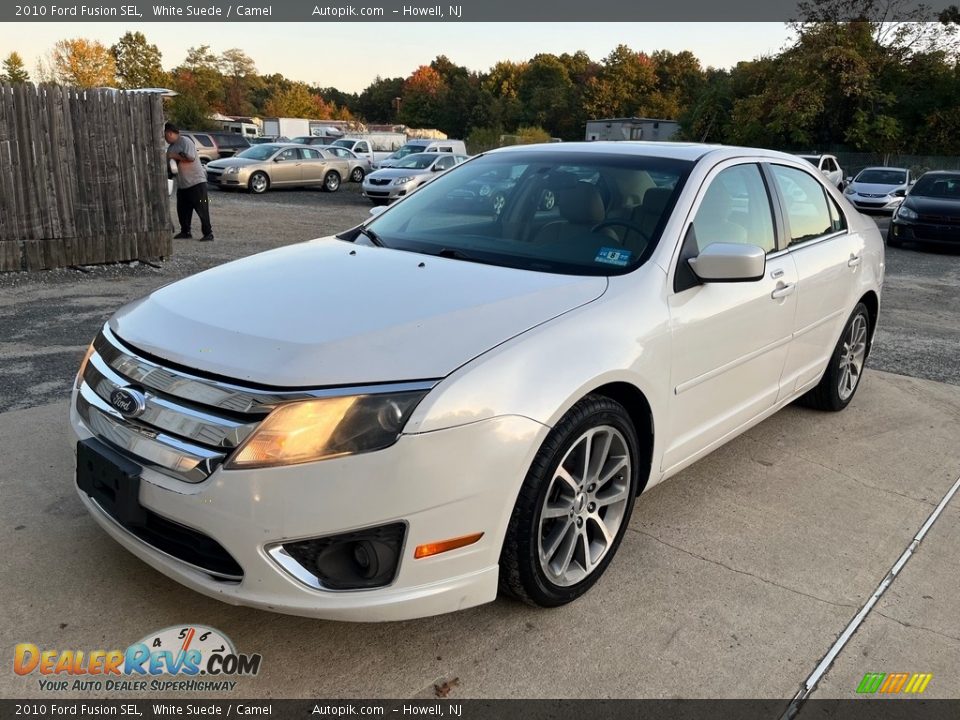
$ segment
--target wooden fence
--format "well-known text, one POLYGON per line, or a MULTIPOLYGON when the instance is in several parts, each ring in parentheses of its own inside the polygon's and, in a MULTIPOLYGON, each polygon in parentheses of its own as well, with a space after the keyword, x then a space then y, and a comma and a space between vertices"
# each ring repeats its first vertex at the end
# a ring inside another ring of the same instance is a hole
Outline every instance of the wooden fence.
POLYGON ((170 256, 173 248, 162 131, 163 120, 162 101, 157 95, 103 90, 87 91, 50 85, 0 85, 0 271, 30 270, 170 256))

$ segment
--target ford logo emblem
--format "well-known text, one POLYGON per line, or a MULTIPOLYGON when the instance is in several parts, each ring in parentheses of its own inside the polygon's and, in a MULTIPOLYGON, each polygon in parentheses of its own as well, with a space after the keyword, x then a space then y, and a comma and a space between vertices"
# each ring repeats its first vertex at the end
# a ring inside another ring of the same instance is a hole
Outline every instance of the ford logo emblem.
POLYGON ((146 408, 146 398, 142 392, 132 388, 126 387, 114 389, 110 396, 109 404, 125 418, 136 418, 143 414, 146 408))

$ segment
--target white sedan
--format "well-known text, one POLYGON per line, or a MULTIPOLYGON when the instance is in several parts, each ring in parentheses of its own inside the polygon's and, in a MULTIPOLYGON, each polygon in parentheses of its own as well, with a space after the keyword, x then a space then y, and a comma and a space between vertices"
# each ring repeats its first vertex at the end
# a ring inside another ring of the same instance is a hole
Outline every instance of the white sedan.
POLYGON ((70 415, 77 442, 77 490, 86 508, 107 533, 148 564, 185 585, 225 602, 314 617, 362 621, 403 619, 448 612, 492 601, 501 591, 543 608, 571 602, 598 582, 618 551, 638 496, 797 399, 825 411, 843 410, 858 390, 877 324, 885 251, 875 223, 856 212, 814 166, 794 156, 759 150, 678 143, 595 143, 512 147, 470 159, 351 231, 231 262, 164 287, 115 313, 92 342, 76 380, 70 415), (494 185, 502 203, 476 191, 494 185))

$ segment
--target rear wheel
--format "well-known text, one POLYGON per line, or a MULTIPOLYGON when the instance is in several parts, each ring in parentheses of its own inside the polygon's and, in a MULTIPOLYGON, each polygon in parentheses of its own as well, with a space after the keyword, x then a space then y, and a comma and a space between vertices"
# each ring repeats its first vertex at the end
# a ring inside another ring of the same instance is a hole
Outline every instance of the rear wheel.
POLYGON ((550 607, 562 605, 576 599, 596 583, 615 555, 629 522, 638 488, 639 449, 633 425, 624 407, 607 397, 591 395, 578 402, 553 429, 538 452, 519 494, 508 528, 501 554, 500 585, 502 590, 532 605, 550 607))
POLYGON ((335 171, 329 171, 324 178, 322 189, 327 192, 336 192, 339 188, 341 184, 341 176, 335 171))
POLYGON ((843 409, 850 403, 860 384, 869 347, 870 337, 870 317, 866 307, 862 302, 857 305, 849 319, 839 340, 826 370, 819 384, 802 398, 803 404, 813 408, 828 411, 838 411, 843 409))
POLYGON ((364 180, 365 173, 362 167, 358 166, 352 170, 350 177, 351 182, 356 183, 360 183, 364 180))

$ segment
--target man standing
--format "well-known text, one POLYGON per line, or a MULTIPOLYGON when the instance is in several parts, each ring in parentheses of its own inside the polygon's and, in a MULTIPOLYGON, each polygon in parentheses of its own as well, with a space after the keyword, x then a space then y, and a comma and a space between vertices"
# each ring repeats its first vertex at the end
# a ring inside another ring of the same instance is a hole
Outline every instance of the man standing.
POLYGON ((177 239, 191 239, 192 213, 196 212, 201 224, 202 241, 213 241, 214 237, 210 221, 205 169, 200 161, 194 144, 190 138, 181 136, 178 128, 169 122, 164 125, 164 135, 168 144, 167 157, 177 162, 177 213, 181 232, 173 237, 177 239))

